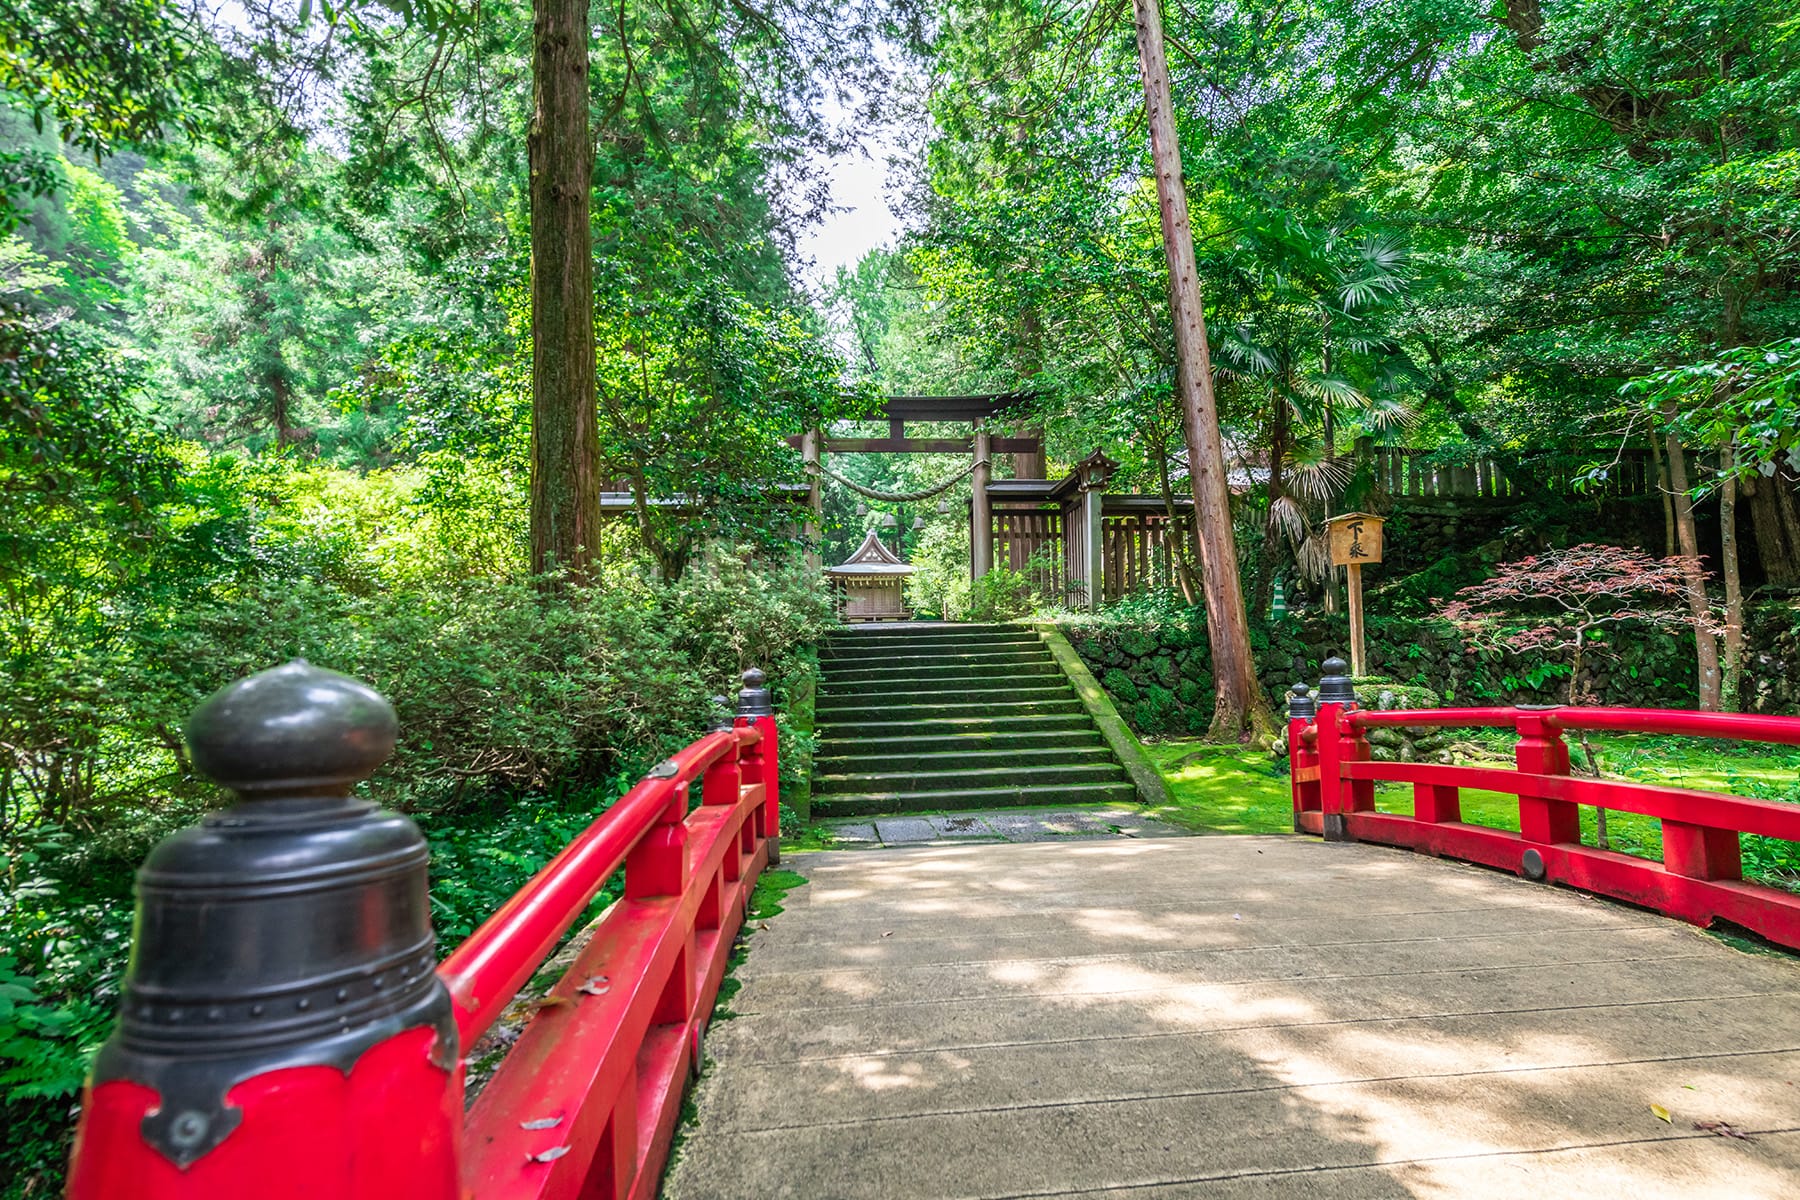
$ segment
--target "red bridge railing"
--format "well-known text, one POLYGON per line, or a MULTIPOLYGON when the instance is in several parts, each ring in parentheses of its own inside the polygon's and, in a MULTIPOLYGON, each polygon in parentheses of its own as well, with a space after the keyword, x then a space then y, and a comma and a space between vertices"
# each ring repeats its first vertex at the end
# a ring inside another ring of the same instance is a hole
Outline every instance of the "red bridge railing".
POLYGON ((1800 895, 1743 879, 1740 835, 1751 834, 1800 842, 1800 806, 1683 788, 1573 776, 1564 731, 1602 731, 1681 735, 1800 746, 1800 718, 1645 709, 1565 707, 1367 711, 1358 708, 1342 660, 1329 660, 1316 698, 1299 685, 1290 699, 1289 747, 1295 828, 1328 838, 1381 843, 1487 865, 1619 899, 1706 927, 1723 919, 1785 946, 1800 948, 1800 895), (1372 760, 1366 733, 1379 727, 1513 728, 1517 735, 1514 769, 1372 760), (1582 844, 1578 808, 1583 804, 1658 819, 1662 832, 1662 862, 1582 844), (1475 788, 1517 798, 1518 833, 1462 821, 1461 793, 1475 788), (1379 781, 1413 785, 1413 814, 1378 811, 1375 787, 1379 781))
POLYGON ((393 709, 364 684, 296 662, 231 685, 197 711, 187 731, 197 767, 239 793, 240 803, 161 844, 139 874, 138 924, 118 1030, 97 1058, 85 1095, 68 1188, 75 1200, 260 1200, 605 1198, 654 1197, 710 1014, 757 875, 778 856, 778 750, 773 713, 760 671, 746 672, 737 716, 672 756, 611 806, 435 969, 422 838, 409 820, 352 798, 350 788, 380 765, 395 744, 393 709), (466 1058, 621 866, 624 894, 599 917, 568 968, 540 1001, 471 1108, 463 1111, 466 1058))

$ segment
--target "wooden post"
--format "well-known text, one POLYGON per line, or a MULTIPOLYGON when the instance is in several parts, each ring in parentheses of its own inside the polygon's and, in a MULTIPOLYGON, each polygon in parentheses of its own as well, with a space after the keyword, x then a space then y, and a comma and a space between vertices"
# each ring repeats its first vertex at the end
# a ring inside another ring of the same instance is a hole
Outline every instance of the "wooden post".
POLYGON ((809 491, 807 502, 808 517, 803 526, 803 537, 807 544, 806 560, 809 571, 816 572, 823 568, 819 548, 822 525, 822 438, 820 430, 814 429, 803 433, 801 447, 805 474, 809 491))
POLYGON ((1106 574, 1103 510, 1103 485, 1096 485, 1082 490, 1081 499, 1084 514, 1083 531, 1086 541, 1086 555, 1088 563, 1089 585, 1087 608, 1094 610, 1100 608, 1104 598, 1106 574))
POLYGON ((971 578, 977 582, 991 569, 993 556, 991 500, 987 492, 991 476, 991 437, 984 424, 977 422, 974 436, 974 462, 971 519, 971 578))
POLYGON ((1363 564, 1382 562, 1383 543, 1382 532, 1383 518, 1365 513, 1350 513, 1330 518, 1328 522, 1330 554, 1333 565, 1346 566, 1350 627, 1351 675, 1359 678, 1366 674, 1362 585, 1360 572, 1363 564))

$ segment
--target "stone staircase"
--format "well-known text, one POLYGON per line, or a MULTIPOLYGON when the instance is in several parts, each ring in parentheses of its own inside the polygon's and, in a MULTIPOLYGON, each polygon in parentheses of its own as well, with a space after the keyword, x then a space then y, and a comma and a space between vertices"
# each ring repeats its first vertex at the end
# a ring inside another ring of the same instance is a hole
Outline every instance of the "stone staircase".
POLYGON ((899 623, 854 627, 830 636, 821 651, 823 682, 815 713, 820 741, 814 763, 813 813, 822 816, 979 809, 1007 806, 1130 802, 1136 798, 1133 786, 1052 655, 1031 630, 1009 625, 899 623))

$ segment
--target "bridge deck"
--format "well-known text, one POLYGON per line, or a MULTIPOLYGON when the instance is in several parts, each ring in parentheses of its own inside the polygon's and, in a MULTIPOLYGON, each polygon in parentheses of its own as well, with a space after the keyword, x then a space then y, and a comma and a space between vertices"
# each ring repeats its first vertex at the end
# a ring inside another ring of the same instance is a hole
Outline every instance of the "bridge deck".
POLYGON ((1384 849, 1287 838, 1223 837, 937 848, 789 856, 809 881, 754 938, 730 1019, 708 1032, 713 1067, 698 1089, 699 1121, 666 1179, 671 1200, 900 1197, 1447 1197, 1791 1197, 1800 1191, 1800 968, 1788 959, 1742 953, 1681 924, 1486 871, 1384 849), (1744 1142, 1695 1127, 1721 1121, 1752 1136, 1744 1142))

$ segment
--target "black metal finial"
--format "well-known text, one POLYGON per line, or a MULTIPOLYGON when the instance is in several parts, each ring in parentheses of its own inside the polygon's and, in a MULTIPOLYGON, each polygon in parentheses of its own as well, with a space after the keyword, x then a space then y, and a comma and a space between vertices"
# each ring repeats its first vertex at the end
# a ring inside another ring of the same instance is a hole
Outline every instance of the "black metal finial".
POLYGON ((395 710, 377 691, 354 678, 295 660, 234 682, 210 696, 190 715, 185 734, 196 767, 204 774, 248 799, 261 795, 341 791, 370 776, 392 754, 398 733, 395 710))
POLYGON ((1308 685, 1303 682, 1296 682, 1290 687, 1288 699, 1288 716, 1292 719, 1312 720, 1316 715, 1316 701, 1308 685))
POLYGON ((365 683, 297 660, 229 684, 197 707, 186 728, 195 766, 239 794, 239 802, 160 842, 138 872, 135 935, 116 1031, 95 1060, 93 1081, 128 1079, 156 1089, 160 1106, 143 1120, 143 1137, 182 1169, 217 1147, 242 1118, 224 1099, 236 1083, 279 1068, 327 1063, 347 1072, 366 1049, 407 1029, 430 1025, 439 1033, 433 1056, 448 1070, 457 1054, 450 996, 437 978, 427 885, 428 846, 412 820, 351 797, 351 787, 373 773, 395 748, 396 719, 389 703, 365 683))
POLYGON ((1322 676, 1317 695, 1317 702, 1322 704, 1335 703, 1345 705, 1355 705, 1356 698, 1347 663, 1342 657, 1332 656, 1324 661, 1321 668, 1322 676))
POLYGON ((742 673, 742 688, 738 696, 737 716, 748 718, 773 716, 772 692, 766 685, 766 676, 760 669, 753 667, 742 673))
POLYGON ((714 695, 710 700, 713 716, 709 729, 713 731, 726 730, 733 727, 734 717, 733 706, 730 698, 724 695, 714 695))

